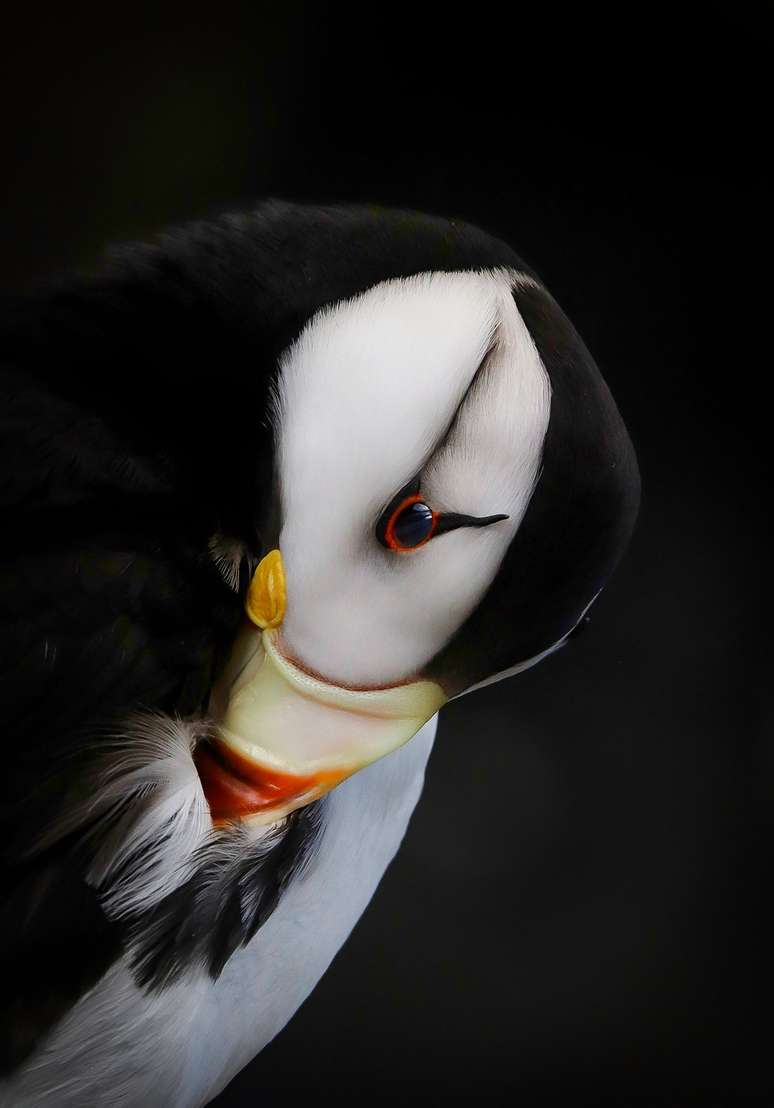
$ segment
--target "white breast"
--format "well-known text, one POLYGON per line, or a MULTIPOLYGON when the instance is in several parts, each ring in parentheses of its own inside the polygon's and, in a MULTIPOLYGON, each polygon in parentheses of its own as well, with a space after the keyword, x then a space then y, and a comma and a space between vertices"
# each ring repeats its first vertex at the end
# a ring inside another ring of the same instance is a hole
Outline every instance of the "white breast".
POLYGON ((244 1065, 280 1031, 315 986, 369 902, 384 871, 398 849, 421 791, 437 723, 436 716, 405 746, 346 781, 330 795, 321 843, 308 869, 295 880, 253 942, 233 956, 216 983, 197 970, 156 996, 138 991, 125 964, 117 964, 73 1010, 18 1077, 0 1090, 0 1106, 18 1108, 93 1104, 113 1108, 142 1105, 146 1108, 197 1108, 212 1099, 244 1065))

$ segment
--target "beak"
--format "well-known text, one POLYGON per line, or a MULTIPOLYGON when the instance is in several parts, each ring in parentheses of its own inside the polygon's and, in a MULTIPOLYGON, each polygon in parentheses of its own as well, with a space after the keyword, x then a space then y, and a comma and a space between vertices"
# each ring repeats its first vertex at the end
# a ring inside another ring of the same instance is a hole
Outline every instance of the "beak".
POLYGON ((199 747, 194 755, 214 820, 250 817, 265 823, 273 822, 328 792, 346 778, 407 742, 442 706, 447 698, 438 684, 424 679, 379 689, 353 689, 333 684, 305 671, 283 652, 279 629, 287 602, 281 552, 273 550, 258 566, 245 603, 248 617, 263 630, 249 628, 237 645, 236 655, 225 677, 228 687, 218 694, 222 710, 215 741, 199 747))

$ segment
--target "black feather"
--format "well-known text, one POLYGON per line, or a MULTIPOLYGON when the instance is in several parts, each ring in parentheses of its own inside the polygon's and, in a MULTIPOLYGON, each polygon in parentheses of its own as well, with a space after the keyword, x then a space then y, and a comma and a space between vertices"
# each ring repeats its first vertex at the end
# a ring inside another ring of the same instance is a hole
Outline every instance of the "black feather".
POLYGON ((276 907, 285 888, 301 872, 313 856, 322 835, 325 804, 324 799, 290 814, 280 831, 268 841, 252 842, 238 824, 228 828, 203 848, 194 875, 151 910, 133 921, 131 932, 132 965, 139 985, 151 989, 161 989, 176 979, 192 964, 203 965, 215 980, 235 950, 251 940, 276 907))

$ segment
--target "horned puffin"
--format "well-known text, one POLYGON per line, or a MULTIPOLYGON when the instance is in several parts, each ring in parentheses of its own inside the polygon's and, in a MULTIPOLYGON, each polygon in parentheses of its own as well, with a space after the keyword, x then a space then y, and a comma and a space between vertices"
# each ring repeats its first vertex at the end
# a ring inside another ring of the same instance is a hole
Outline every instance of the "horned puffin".
POLYGON ((204 1106, 283 1027, 325 971, 367 904, 400 843, 421 791, 440 708, 451 698, 532 665, 561 646, 579 625, 625 550, 639 505, 635 452, 613 399, 584 344, 537 275, 503 242, 463 222, 367 206, 314 207, 270 200, 254 209, 168 231, 151 243, 114 248, 95 273, 59 281, 2 307, 2 486, 7 535, 2 554, 3 873, 1 1105, 204 1106))

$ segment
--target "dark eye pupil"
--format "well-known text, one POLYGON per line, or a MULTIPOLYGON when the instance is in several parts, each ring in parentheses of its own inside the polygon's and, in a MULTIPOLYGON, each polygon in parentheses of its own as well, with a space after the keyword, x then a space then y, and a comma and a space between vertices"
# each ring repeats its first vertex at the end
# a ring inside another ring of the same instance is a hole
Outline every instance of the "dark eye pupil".
POLYGON ((418 545, 430 535, 433 525, 433 512, 424 502, 416 502, 407 506, 395 519, 392 530, 394 537, 401 546, 410 547, 418 545))

